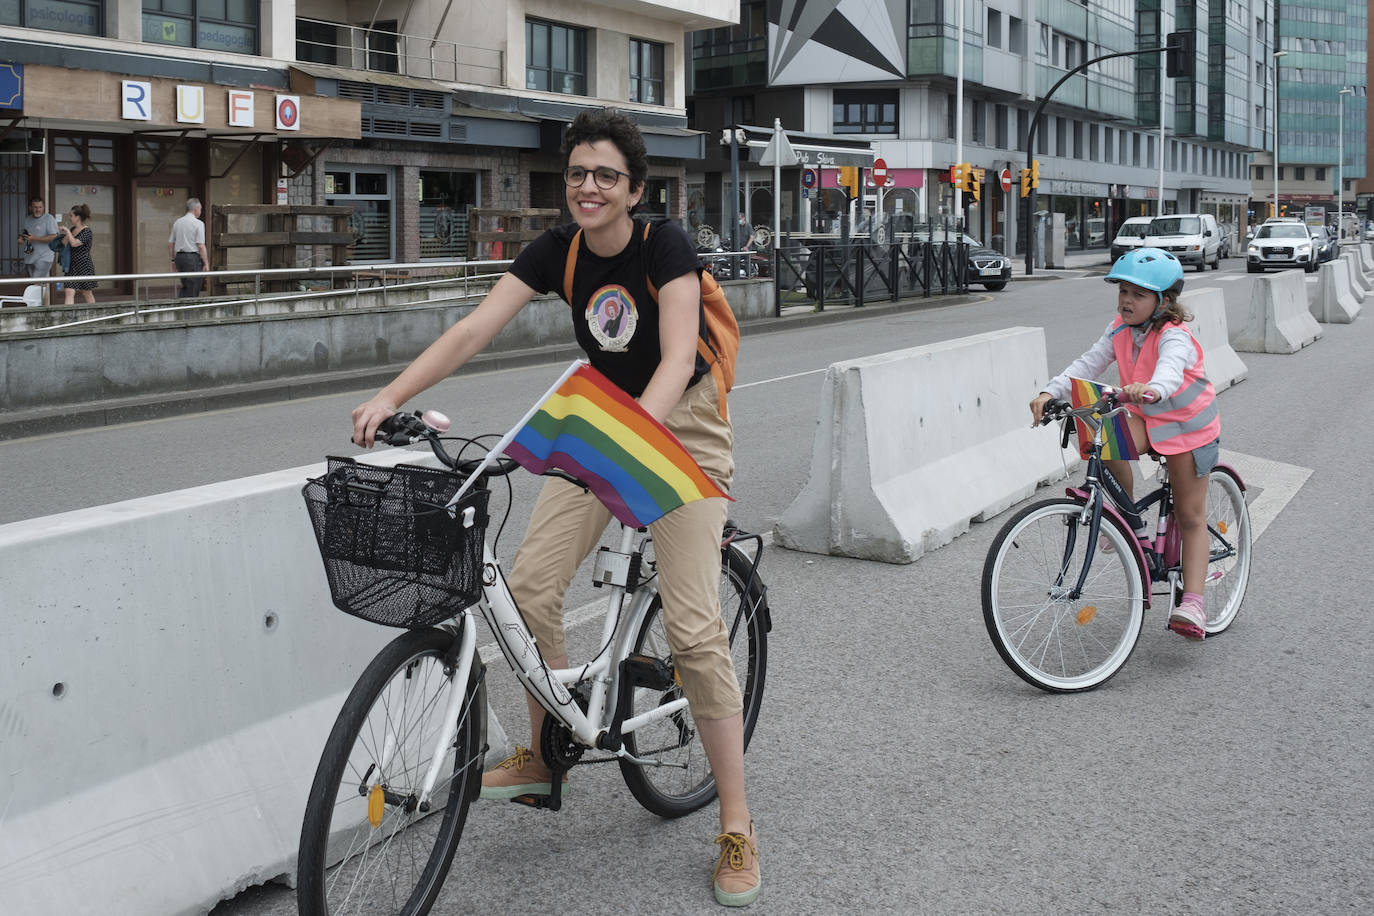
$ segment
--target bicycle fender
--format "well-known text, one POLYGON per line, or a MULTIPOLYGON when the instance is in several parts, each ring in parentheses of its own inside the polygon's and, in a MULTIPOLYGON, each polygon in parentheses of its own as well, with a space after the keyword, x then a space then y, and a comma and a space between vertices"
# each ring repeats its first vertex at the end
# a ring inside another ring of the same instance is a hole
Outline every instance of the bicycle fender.
MULTIPOLYGON (((1110 501, 1103 499, 1103 512, 1113 518, 1121 531, 1126 532, 1126 539, 1131 545, 1137 564, 1137 570, 1142 582, 1145 609, 1151 608, 1151 594, 1152 586, 1147 562, 1142 549, 1131 529, 1115 506, 1110 501)), ((1070 487, 1065 490, 1067 497, 1087 503, 1090 497, 1087 491, 1080 488, 1070 487)))
POLYGON ((1219 462, 1213 469, 1213 470, 1222 472, 1233 478, 1242 492, 1246 491, 1246 486, 1243 480, 1239 474, 1234 468, 1227 464, 1219 462))

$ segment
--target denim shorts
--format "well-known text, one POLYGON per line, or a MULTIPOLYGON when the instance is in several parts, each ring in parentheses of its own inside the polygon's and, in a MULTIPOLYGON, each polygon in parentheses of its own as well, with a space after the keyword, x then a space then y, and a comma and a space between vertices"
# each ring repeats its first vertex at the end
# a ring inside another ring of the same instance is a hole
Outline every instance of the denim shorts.
POLYGON ((1195 448, 1192 452, 1195 464, 1196 475, 1199 479, 1208 476, 1219 462, 1219 437, 1208 444, 1195 448))

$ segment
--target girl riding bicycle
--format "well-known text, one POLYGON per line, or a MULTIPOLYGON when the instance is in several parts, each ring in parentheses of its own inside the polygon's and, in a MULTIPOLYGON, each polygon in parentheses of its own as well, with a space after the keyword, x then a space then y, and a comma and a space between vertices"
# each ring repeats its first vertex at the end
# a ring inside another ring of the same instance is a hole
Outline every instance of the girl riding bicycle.
MULTIPOLYGON (((480 304, 446 331, 391 383, 353 411, 354 441, 371 448, 378 425, 412 397, 453 373, 483 348, 536 294, 564 291, 565 269, 573 244, 578 245, 571 287, 575 337, 591 364, 665 425, 724 492, 733 477, 732 431, 709 367, 696 350, 704 321, 695 248, 675 222, 655 222, 647 228, 632 215, 641 198, 648 169, 646 147, 637 126, 619 112, 585 111, 571 123, 564 140, 566 200, 576 222, 549 230, 527 246, 480 304), (608 319, 610 300, 615 301, 615 321, 608 319)), ((710 497, 685 504, 649 526, 658 558, 659 587, 674 661, 716 780, 720 806, 720 855, 713 880, 716 900, 732 907, 753 903, 761 888, 757 846, 745 795, 743 706, 717 596, 726 499, 710 497)), ((507 584, 549 668, 567 667, 562 615, 563 597, 579 565, 596 545, 612 516, 593 495, 564 480, 550 477, 542 489, 507 584)), ((532 742, 482 777, 482 798, 507 798, 551 793, 552 772, 540 753, 543 708, 528 695, 532 742)))
MULTIPOLYGON (((1184 284, 1183 267, 1174 255, 1161 249, 1138 248, 1120 257, 1105 280, 1118 284, 1117 315, 1096 344, 1057 375, 1029 405, 1037 425, 1050 398, 1067 399, 1073 377, 1092 379, 1116 361, 1125 398, 1132 403, 1126 416, 1139 453, 1151 449, 1165 457, 1173 490, 1175 516, 1182 536, 1183 598, 1169 618, 1168 628, 1190 639, 1204 639, 1206 620, 1202 595, 1208 562, 1208 533, 1206 525, 1207 476, 1218 462, 1220 424, 1214 389, 1204 373, 1202 348, 1185 324, 1191 318, 1177 301, 1184 284)), ((1129 496, 1133 491, 1133 472, 1127 460, 1112 460, 1104 463, 1129 496)))

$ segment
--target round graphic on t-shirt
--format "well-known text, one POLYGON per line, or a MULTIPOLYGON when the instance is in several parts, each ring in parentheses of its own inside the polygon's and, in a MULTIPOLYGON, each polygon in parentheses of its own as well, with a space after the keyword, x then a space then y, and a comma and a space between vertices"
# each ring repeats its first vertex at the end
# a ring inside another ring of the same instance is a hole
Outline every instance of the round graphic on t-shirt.
POLYGON ((637 321, 637 312, 633 299, 626 288, 613 283, 598 290, 590 299, 585 312, 590 331, 602 350, 612 352, 624 352, 633 336, 637 321))

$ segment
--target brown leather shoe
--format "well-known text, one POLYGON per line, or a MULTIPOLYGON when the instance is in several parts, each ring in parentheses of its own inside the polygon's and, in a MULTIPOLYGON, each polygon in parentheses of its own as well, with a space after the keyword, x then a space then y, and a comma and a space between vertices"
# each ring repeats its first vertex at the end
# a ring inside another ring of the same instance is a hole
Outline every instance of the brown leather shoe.
POLYGON ((758 898, 761 888, 761 873, 754 826, 751 821, 748 835, 737 833, 721 833, 713 841, 721 847, 720 856, 713 875, 714 894, 718 903, 725 906, 740 907, 750 905, 758 898))
MULTIPOLYGON (((526 795, 549 795, 552 791, 552 771, 536 760, 530 750, 518 745, 513 754, 483 774, 480 797, 484 799, 510 799, 526 795)), ((567 776, 565 772, 562 780, 564 785, 563 794, 567 792, 567 776)))

